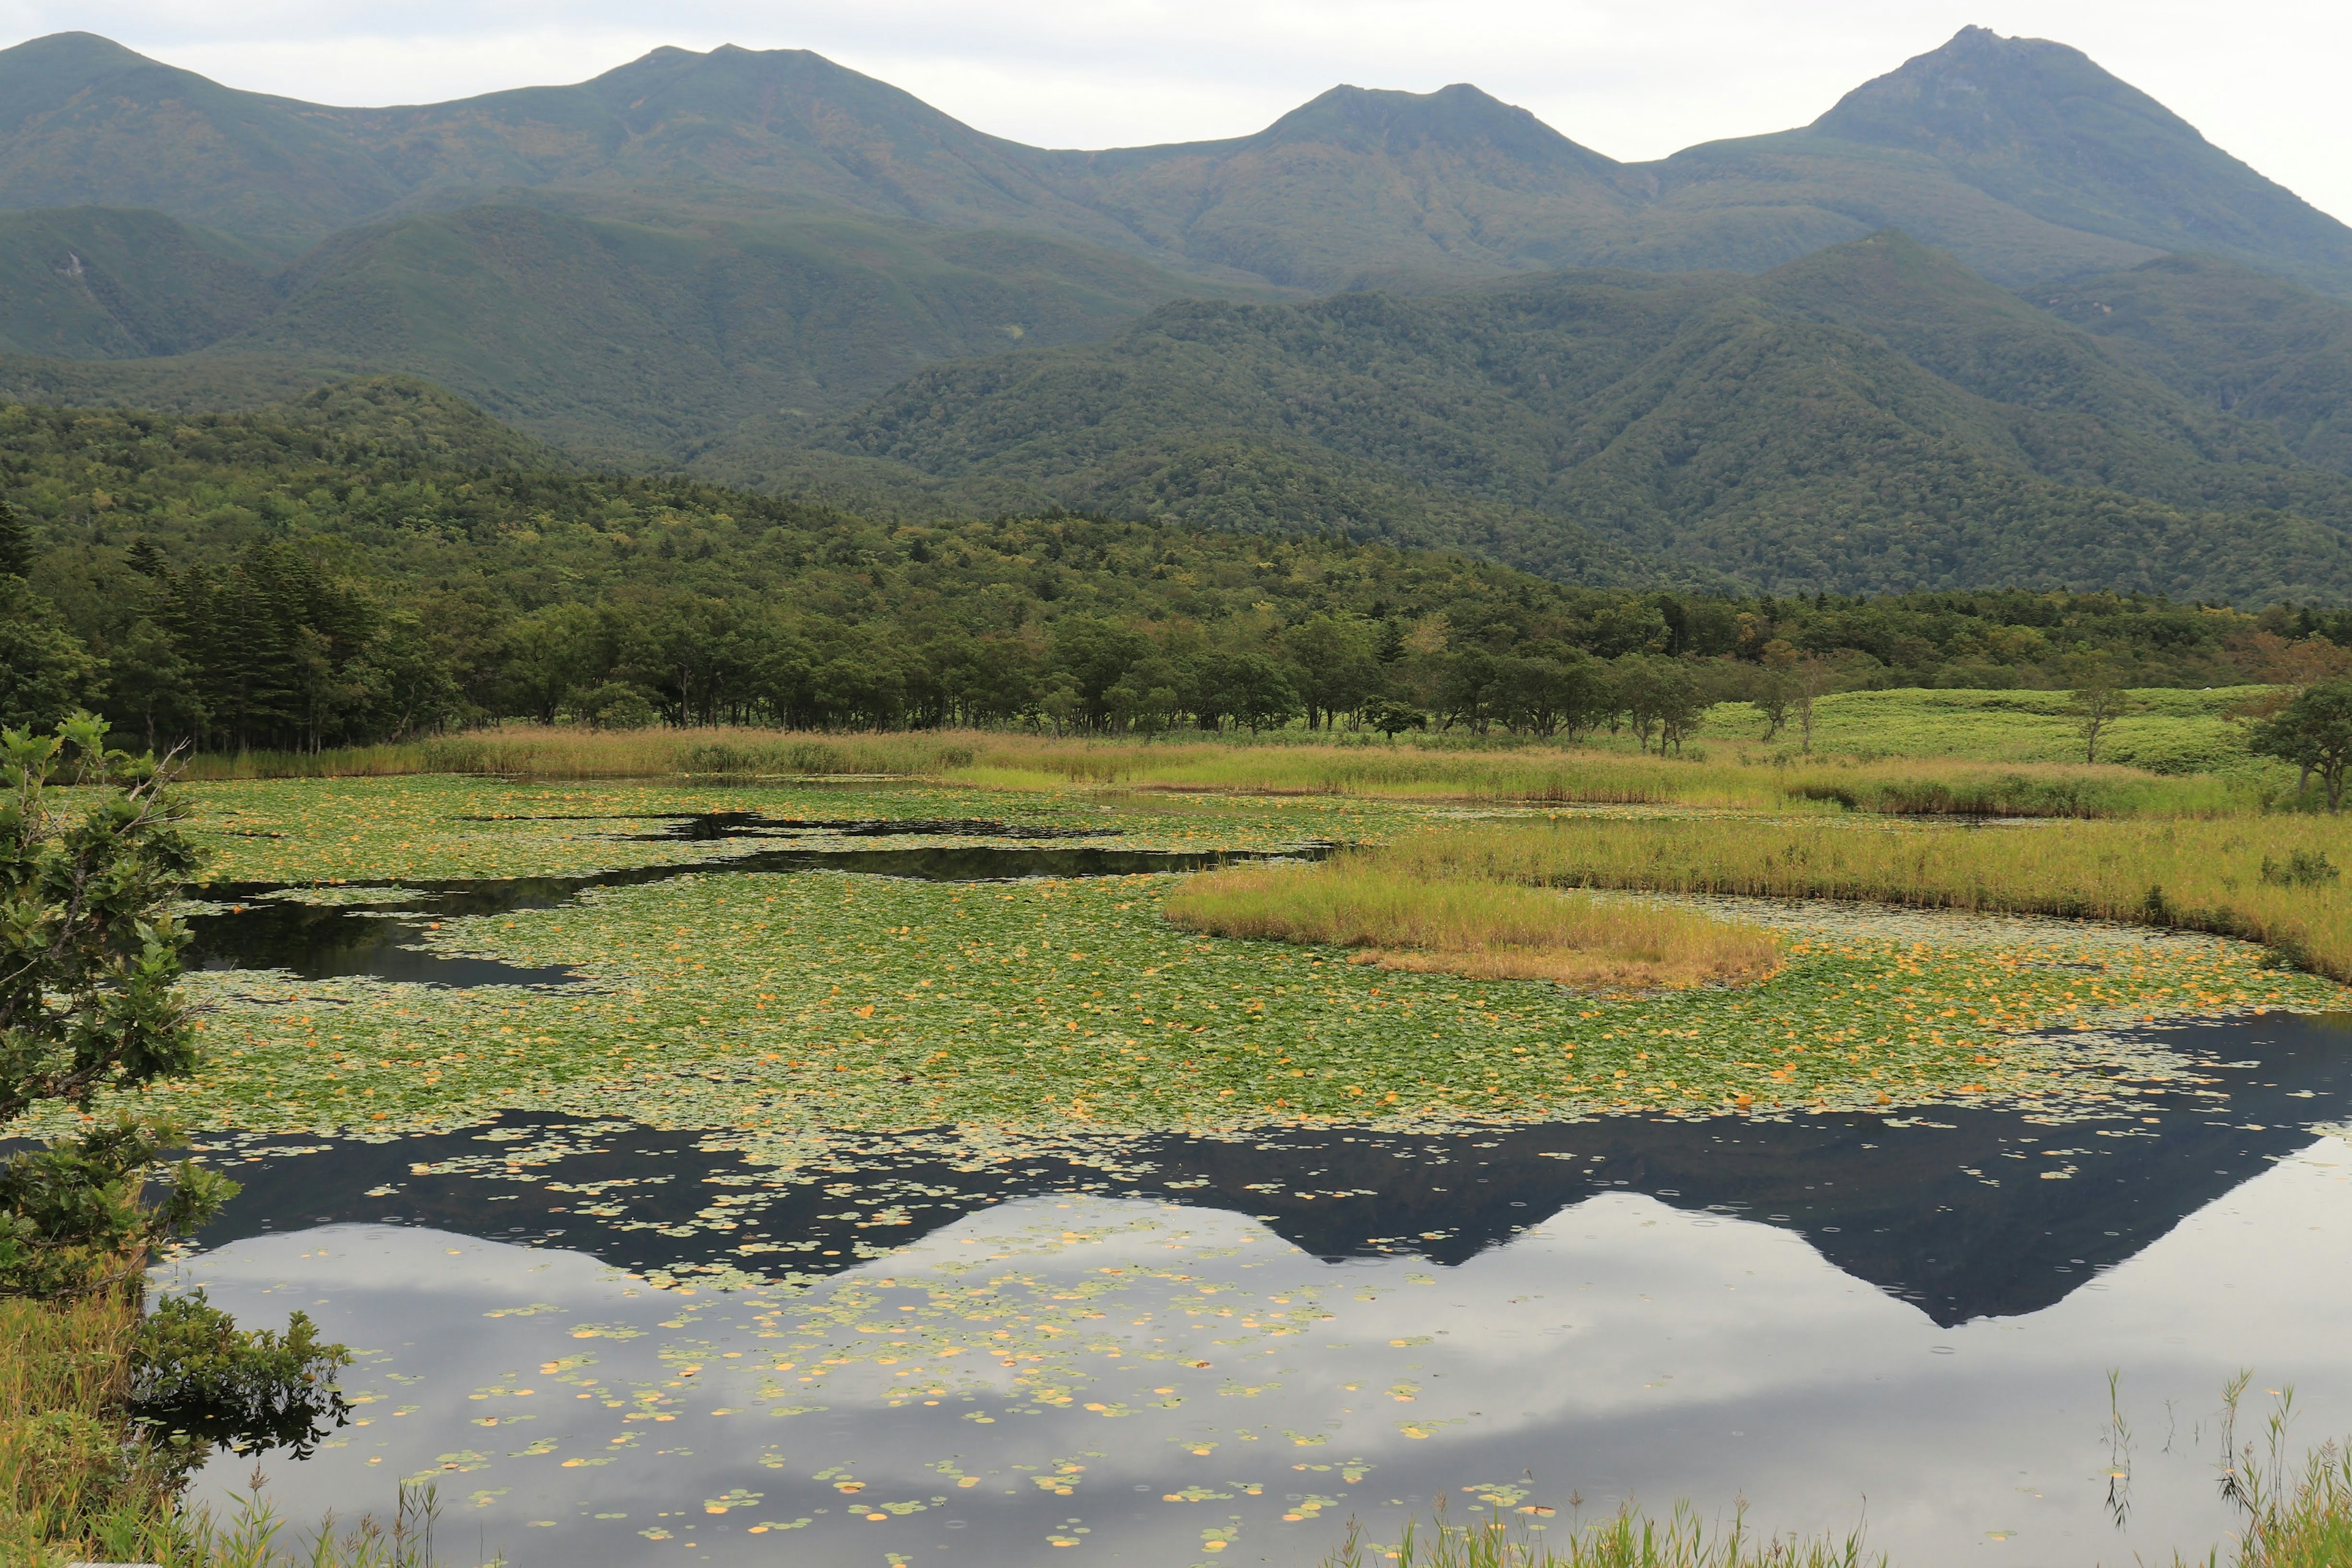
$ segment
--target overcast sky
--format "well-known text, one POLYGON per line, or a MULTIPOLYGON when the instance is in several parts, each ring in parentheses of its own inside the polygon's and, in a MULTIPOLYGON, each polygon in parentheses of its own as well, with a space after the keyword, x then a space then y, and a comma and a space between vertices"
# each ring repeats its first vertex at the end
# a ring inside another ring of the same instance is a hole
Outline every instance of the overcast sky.
POLYGON ((236 87, 352 106, 438 100, 512 86, 579 81, 659 46, 805 47, 901 87, 981 130, 1034 144, 1089 148, 1245 134, 1334 83, 1424 90, 1465 80, 1529 110, 1570 137, 1621 160, 1654 158, 1697 142, 1806 123, 1853 86, 1940 43, 1966 23, 2071 43, 2180 113, 2217 143, 2335 215, 2352 219, 2352 98, 2342 79, 2352 53, 2352 5, 2296 0, 993 0, 985 5, 949 0, 405 0, 402 5, 322 0, 0 0, 0 41, 73 28, 90 30, 236 87))

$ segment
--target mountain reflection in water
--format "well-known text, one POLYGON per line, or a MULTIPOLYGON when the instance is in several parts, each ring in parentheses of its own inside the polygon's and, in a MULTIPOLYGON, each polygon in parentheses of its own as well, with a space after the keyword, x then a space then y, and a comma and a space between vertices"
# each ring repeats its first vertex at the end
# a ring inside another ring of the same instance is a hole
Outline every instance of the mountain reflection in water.
POLYGON ((837 1272, 876 1245, 900 1246, 980 1207, 1025 1194, 1074 1192, 1151 1197, 1251 1214, 1306 1252, 1328 1260, 1406 1253, 1452 1266, 1599 1192, 1644 1193, 1677 1208, 1711 1211, 1794 1229, 1829 1262, 1947 1324, 2044 1309, 2311 1139, 2310 1125, 2342 1119, 2352 1083, 2352 1016, 2273 1016, 2144 1031, 2146 1037, 2210 1060, 2228 1088, 2225 1101, 2147 1095, 2116 1121, 2055 1125, 2022 1110, 1939 1108, 1916 1118, 1810 1114, 1784 1121, 1628 1118, 1435 1134, 1285 1127, 1244 1138, 1162 1137, 1122 1155, 1147 1173, 1122 1178, 1045 1157, 971 1169, 880 1138, 799 1181, 781 1182, 701 1135, 542 1116, 511 1116, 492 1126, 377 1143, 304 1139, 305 1153, 246 1155, 228 1166, 246 1191, 199 1242, 209 1249, 247 1236, 318 1224, 395 1222, 557 1243, 635 1271, 711 1263, 749 1266, 739 1247, 760 1238, 791 1245, 772 1261, 801 1273, 837 1272), (713 1195, 712 1177, 738 1195, 723 1230, 698 1224, 713 1195), (614 1183, 593 1205, 614 1212, 583 1215, 576 1189, 614 1183), (869 1190, 866 1210, 840 1195, 844 1183, 869 1190), (871 1211, 887 1204, 895 1223, 877 1228, 871 1211))
MULTIPOLYGON (((1746 1495, 1764 1529, 1868 1529, 1904 1568, 1957 1568, 1990 1550, 2032 1567, 2200 1554, 2234 1522, 2214 1487, 2220 1387, 2242 1365, 2297 1391, 2305 1441, 2352 1430, 2352 1350, 2340 1333, 2340 1278, 2352 1265, 2352 1156, 2311 1128, 2344 1118, 2347 1020, 2274 1016, 2152 1031, 2211 1065, 2227 1098, 2136 1097, 2108 1120, 2061 1125, 2015 1110, 1680 1122, 1635 1118, 1444 1134, 1285 1129, 1247 1140, 1159 1139, 1135 1175, 1024 1157, 952 1164, 911 1142, 868 1141, 786 1181, 698 1134, 541 1118, 388 1143, 246 1139, 212 1152, 247 1189, 173 1278, 258 1321, 299 1304, 363 1353, 349 1377, 358 1418, 310 1462, 277 1467, 301 1508, 382 1509, 398 1478, 436 1479, 457 1518, 513 1561, 620 1567, 685 1551, 697 1562, 1034 1563, 1063 1542, 1118 1563, 1255 1562, 1313 1563, 1354 1514, 1381 1541, 1443 1489, 1465 1517, 1690 1498, 1712 1512, 1746 1495), (757 1263, 801 1274, 804 1289, 713 1288, 690 1265, 757 1263), (2111 1370, 2129 1431, 2111 1424, 2111 1370)), ((221 1502, 247 1467, 216 1461, 199 1495, 221 1502)))

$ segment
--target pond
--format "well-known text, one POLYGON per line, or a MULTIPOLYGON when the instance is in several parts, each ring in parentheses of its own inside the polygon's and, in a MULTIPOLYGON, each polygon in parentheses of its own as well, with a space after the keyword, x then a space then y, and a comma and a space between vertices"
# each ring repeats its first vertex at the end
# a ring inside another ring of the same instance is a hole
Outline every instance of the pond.
MULTIPOLYGON (((2221 1387, 2243 1366, 2257 1373, 2244 1428, 2291 1384, 2307 1439, 2352 1428, 2341 1285, 2352 1258, 2352 1147, 2309 1129, 2344 1117, 2352 1079, 2352 1018, 2278 1015, 2148 1032, 2215 1067, 2228 1098, 2143 1102, 2146 1118, 2084 1127, 1994 1109, 1751 1122, 1617 1119, 1439 1135, 1332 1128, 1233 1140, 1166 1138, 1122 1154, 1123 1174, 1041 1162, 961 1170, 883 1142, 786 1180, 698 1135, 546 1116, 394 1142, 227 1140, 215 1154, 247 1191, 173 1279, 257 1321, 299 1306, 362 1353, 348 1378, 357 1418, 278 1487, 310 1509, 381 1510, 399 1478, 438 1480, 445 1550, 503 1552, 515 1563, 1032 1563, 1066 1542, 1074 1557, 1147 1563, 1314 1563, 1352 1515, 1383 1541, 1435 1495, 1549 1527, 1625 1500, 1726 1509, 1742 1496, 1765 1529, 1859 1525, 1899 1563, 2089 1564, 2212 1544, 2233 1522, 2217 1490, 2221 1387), (796 1283, 729 1289, 694 1284, 694 1264, 781 1245, 796 1283)), ((247 1467, 224 1458, 201 1484, 226 1498, 247 1467)))
MULTIPOLYGON (((669 810, 652 795, 577 790, 524 817, 488 786, 442 782, 384 798, 255 792, 230 868, 193 913, 199 991, 218 1012, 215 1068, 183 1100, 242 1195, 160 1279, 262 1324, 300 1308, 353 1350, 350 1418, 307 1460, 265 1456, 268 1493, 295 1520, 387 1512, 403 1480, 437 1487, 445 1562, 1024 1565, 1055 1557, 1140 1564, 1318 1563, 1355 1518, 1381 1542, 1433 1505, 1555 1532, 1629 1501, 1806 1533, 1859 1528, 1898 1564, 2069 1568, 2205 1552, 2238 1522, 2219 1491, 2228 1384, 2252 1371, 2233 1436, 2246 1441, 2291 1388, 2297 1447, 2352 1430, 2352 1342, 2341 1332, 2352 1208, 2352 1016, 2309 1012, 2336 993, 2232 943, 2064 923, 1693 900, 1789 932, 1789 970, 1760 991, 1600 1001, 1535 986, 1367 971, 1310 950, 1196 941, 1157 920, 1161 874, 1262 855, 1318 856, 1366 824, 1319 805, 1248 827, 1182 815, 1123 823, 1057 800, 1002 821, 973 798, 775 795, 758 809, 669 810), (268 883, 342 838, 350 882, 268 883)), ((224 1455, 198 1478, 197 1499, 232 1508, 253 1462, 224 1455)))

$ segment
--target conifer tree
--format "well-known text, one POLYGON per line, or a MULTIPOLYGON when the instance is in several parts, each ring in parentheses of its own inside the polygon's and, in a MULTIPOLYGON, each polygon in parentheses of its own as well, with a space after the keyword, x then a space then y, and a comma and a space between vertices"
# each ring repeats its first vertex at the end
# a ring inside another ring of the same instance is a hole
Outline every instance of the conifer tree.
POLYGON ((26 577, 29 575, 34 552, 31 530, 20 513, 5 500, 0 500, 0 576, 26 577))

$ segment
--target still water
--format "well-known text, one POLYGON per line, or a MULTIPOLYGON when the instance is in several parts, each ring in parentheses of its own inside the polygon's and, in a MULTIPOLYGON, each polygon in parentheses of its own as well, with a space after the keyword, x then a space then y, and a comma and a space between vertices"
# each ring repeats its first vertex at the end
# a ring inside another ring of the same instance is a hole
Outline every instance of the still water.
MULTIPOLYGON (((1661 1510, 1681 1499, 1769 1530, 1852 1530, 1901 1564, 2083 1565, 2200 1555, 2235 1523, 2217 1489, 2224 1383, 2252 1369, 2240 1440, 2291 1386, 2300 1441, 2352 1433, 2352 1145, 2315 1129, 2347 1119, 2352 1019, 2276 1015, 2149 1032, 2214 1064, 2227 1099, 2143 1099, 2126 1119, 2068 1125, 2007 1110, 1685 1122, 1631 1118, 1438 1136, 1322 1129, 1241 1142, 1167 1139, 1099 1168, 1029 1158, 953 1166, 879 1142, 791 1177, 747 1165, 717 1138, 542 1118, 380 1144, 278 1137, 213 1151, 247 1189, 199 1253, 165 1275, 257 1322, 300 1307, 356 1350, 353 1419, 311 1461, 270 1463, 270 1491, 299 1517, 385 1510, 402 1478, 438 1481, 444 1556, 530 1563, 1028 1564, 1049 1559, 1150 1564, 1315 1563, 1355 1516, 1381 1542, 1442 1492, 1463 1519, 1497 1511, 1551 1531, 1630 1499, 1661 1510), (789 1274, 793 1285, 715 1289, 701 1268, 789 1274)), ((226 1500, 251 1464, 225 1457, 199 1480, 201 1497, 226 1500)))

